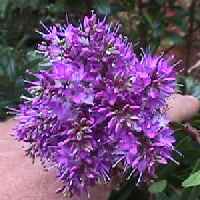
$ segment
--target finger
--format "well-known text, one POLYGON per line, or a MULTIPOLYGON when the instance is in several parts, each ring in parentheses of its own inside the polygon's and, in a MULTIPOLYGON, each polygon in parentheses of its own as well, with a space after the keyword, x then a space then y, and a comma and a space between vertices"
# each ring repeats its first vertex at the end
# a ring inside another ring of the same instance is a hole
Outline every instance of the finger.
POLYGON ((176 95, 172 95, 168 100, 168 105, 167 116, 171 121, 178 122, 184 121, 189 119, 195 115, 196 114, 197 114, 200 108, 200 103, 197 98, 196 98, 192 96, 185 96, 178 94, 174 94, 176 95))

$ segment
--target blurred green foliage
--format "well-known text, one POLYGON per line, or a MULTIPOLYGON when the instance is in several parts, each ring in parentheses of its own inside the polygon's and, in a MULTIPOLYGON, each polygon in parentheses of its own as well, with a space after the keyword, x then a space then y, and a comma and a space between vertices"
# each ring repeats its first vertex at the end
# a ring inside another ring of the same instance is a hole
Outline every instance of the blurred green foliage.
POLYGON ((180 85, 178 86, 178 90, 182 92, 182 94, 189 95, 191 95, 199 99, 200 101, 200 84, 199 80, 196 79, 191 76, 179 76, 178 81, 177 81, 180 85))
MULTIPOLYGON (((7 117, 6 108, 15 106, 19 103, 21 95, 25 93, 24 79, 29 79, 26 70, 37 71, 41 66, 42 58, 33 51, 36 47, 37 43, 40 39, 39 35, 34 31, 40 27, 39 22, 41 21, 46 24, 57 23, 64 23, 66 20, 66 12, 70 22, 75 23, 79 22, 82 16, 90 12, 90 10, 95 10, 99 16, 103 16, 107 15, 109 20, 122 23, 125 34, 135 43, 140 42, 136 47, 136 52, 140 53, 140 47, 145 49, 150 47, 153 52, 159 52, 165 48, 167 53, 172 49, 178 46, 185 46, 189 51, 191 43, 190 37, 192 33, 197 31, 200 26, 200 16, 199 1, 191 0, 30 0, 0 0, 0 120, 7 117)), ((180 163, 180 165, 171 164, 160 169, 157 180, 149 185, 138 187, 135 186, 136 180, 132 179, 121 185, 120 190, 113 192, 109 200, 129 200, 133 199, 156 200, 196 200, 200 198, 199 180, 200 172, 200 150, 199 145, 187 132, 186 128, 182 125, 176 125, 177 146, 177 150, 183 153, 184 157, 177 156, 176 158, 180 163)), ((179 81, 182 85, 179 89, 185 94, 192 94, 200 99, 200 82, 190 77, 181 76, 179 81)), ((194 132, 200 130, 200 116, 196 116, 190 123, 194 132)))

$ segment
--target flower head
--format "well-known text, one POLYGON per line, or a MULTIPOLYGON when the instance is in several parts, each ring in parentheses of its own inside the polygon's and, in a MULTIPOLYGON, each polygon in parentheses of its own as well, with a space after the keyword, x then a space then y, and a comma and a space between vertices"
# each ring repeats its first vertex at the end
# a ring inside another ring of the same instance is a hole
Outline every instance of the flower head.
POLYGON ((31 98, 23 102, 18 113, 19 122, 16 128, 16 138, 30 144, 27 153, 33 157, 39 157, 43 163, 56 168, 58 172, 58 177, 64 183, 63 192, 67 191, 72 195, 78 195, 82 192, 88 192, 88 188, 99 182, 108 182, 111 177, 111 169, 119 163, 126 169, 131 169, 131 173, 139 177, 139 181, 144 181, 155 174, 156 168, 159 164, 167 164, 169 160, 173 160, 172 155, 175 140, 173 136, 173 132, 168 126, 168 121, 165 115, 166 100, 175 90, 175 72, 170 60, 162 57, 145 54, 141 60, 137 58, 130 43, 118 32, 118 26, 113 27, 106 23, 105 18, 102 22, 98 18, 93 13, 90 17, 86 16, 82 26, 76 27, 72 25, 56 25, 49 28, 42 36, 44 40, 37 48, 48 60, 51 66, 48 70, 35 73, 37 80, 32 82, 28 88, 31 98))

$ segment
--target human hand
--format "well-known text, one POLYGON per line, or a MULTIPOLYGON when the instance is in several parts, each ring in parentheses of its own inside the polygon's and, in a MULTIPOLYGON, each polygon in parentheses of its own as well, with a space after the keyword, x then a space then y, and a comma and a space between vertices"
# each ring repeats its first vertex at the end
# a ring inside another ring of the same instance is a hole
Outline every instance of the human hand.
POLYGON ((179 122, 183 121, 188 120, 191 118, 199 111, 200 107, 200 103, 198 99, 192 96, 186 95, 185 96, 178 94, 174 94, 176 95, 172 95, 168 100, 168 105, 167 116, 169 120, 175 122, 179 122))

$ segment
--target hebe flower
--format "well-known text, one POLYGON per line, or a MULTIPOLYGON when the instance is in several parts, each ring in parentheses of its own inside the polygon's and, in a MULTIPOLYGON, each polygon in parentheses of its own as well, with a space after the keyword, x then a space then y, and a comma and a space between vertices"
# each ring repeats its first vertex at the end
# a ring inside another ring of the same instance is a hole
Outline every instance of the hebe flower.
POLYGON ((108 182, 111 177, 111 170, 120 163, 120 167, 126 169, 138 178, 138 182, 143 181, 155 175, 156 168, 161 164, 167 164, 170 160, 174 161, 172 157, 175 140, 165 113, 167 106, 166 99, 175 92, 175 72, 170 59, 162 56, 155 56, 145 52, 140 60, 134 52, 131 44, 118 31, 118 26, 114 27, 106 23, 106 19, 99 21, 94 13, 90 17, 86 16, 82 25, 76 27, 70 24, 66 25, 56 25, 45 29, 45 33, 41 33, 44 41, 38 45, 38 49, 48 60, 51 67, 45 71, 41 71, 35 74, 37 80, 29 83, 28 90, 32 96, 21 104, 18 114, 19 123, 16 128, 16 138, 29 144, 27 154, 34 158, 39 157, 44 165, 57 168, 58 177, 64 184, 62 191, 78 195, 83 192, 88 192, 88 188, 100 182, 108 182))

